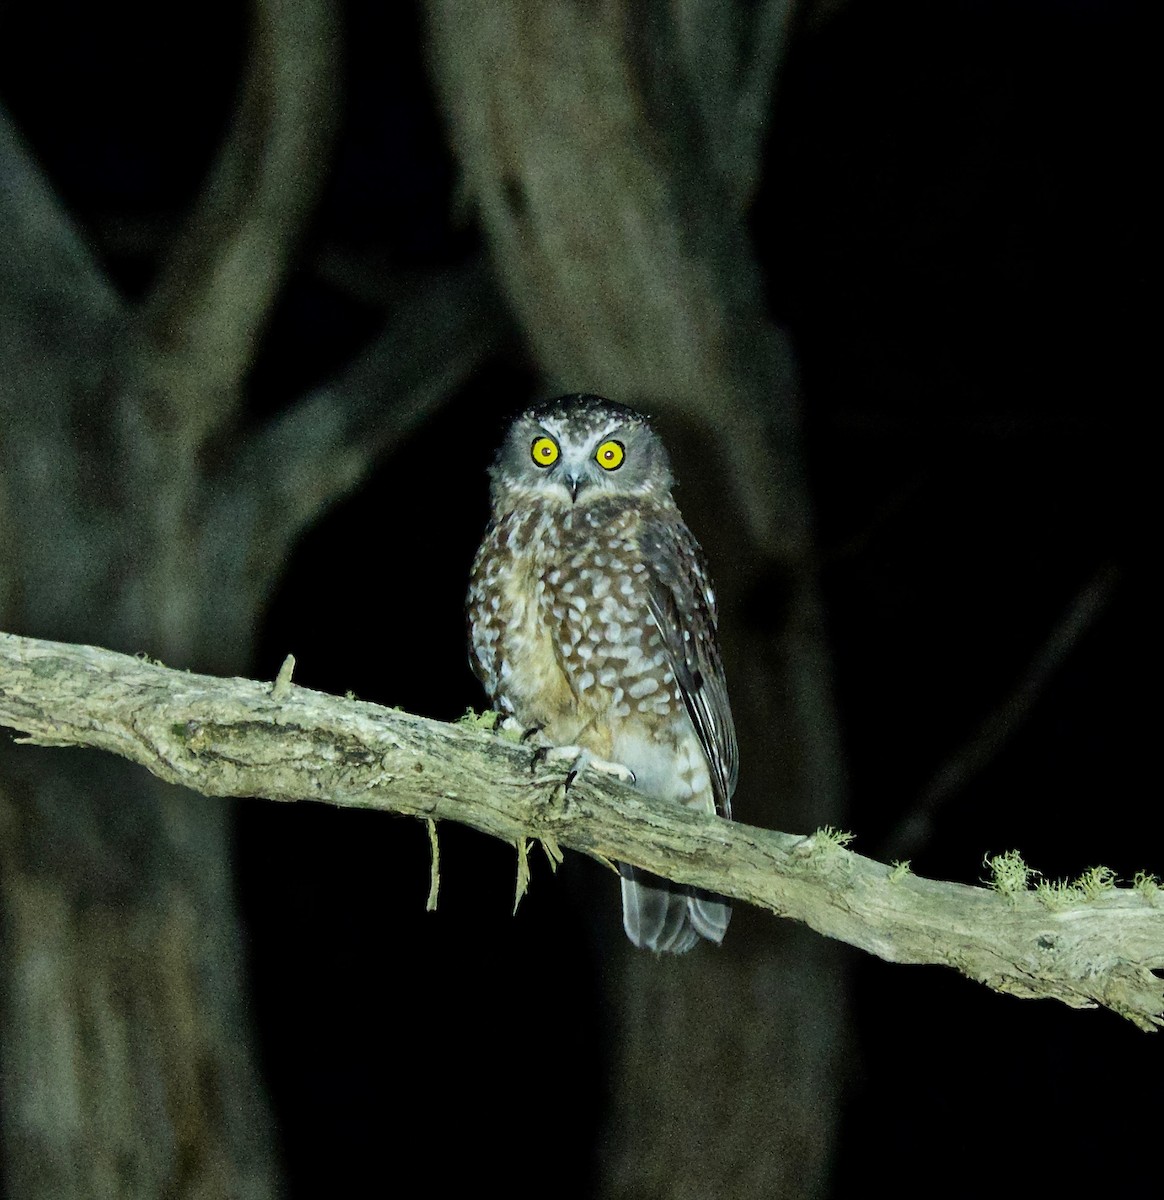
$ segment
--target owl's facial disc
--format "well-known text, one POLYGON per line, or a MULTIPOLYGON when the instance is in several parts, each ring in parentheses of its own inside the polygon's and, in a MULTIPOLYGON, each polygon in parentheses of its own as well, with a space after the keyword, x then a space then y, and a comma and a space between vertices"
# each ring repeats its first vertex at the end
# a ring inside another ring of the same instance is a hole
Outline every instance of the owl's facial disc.
POLYGON ((644 417, 629 409, 591 396, 572 396, 530 408, 514 422, 491 470, 495 495, 506 494, 509 504, 518 496, 572 507, 610 496, 668 495, 672 482, 666 452, 644 417))

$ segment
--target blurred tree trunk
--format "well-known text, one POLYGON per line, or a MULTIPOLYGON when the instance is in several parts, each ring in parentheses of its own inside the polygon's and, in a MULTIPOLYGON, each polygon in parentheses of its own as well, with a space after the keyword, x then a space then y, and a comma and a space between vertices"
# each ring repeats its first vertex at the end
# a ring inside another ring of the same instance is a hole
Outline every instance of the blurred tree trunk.
MULTIPOLYGON (((145 302, 133 309, 114 291, 2 110, 0 122, 0 623, 7 629, 146 652, 175 664, 231 672, 246 669, 267 560, 244 523, 216 521, 211 503, 243 496, 207 479, 205 446, 233 426, 255 343, 316 190, 330 126, 334 34, 328 0, 260 0, 253 6, 252 43, 235 122, 201 197, 145 302), (219 547, 233 534, 240 542, 231 571, 219 547)), ((278 1191, 274 1126, 258 1073, 247 1017, 225 805, 190 798, 112 762, 0 744, 0 1046, 3 1185, 13 1198, 271 1197, 278 1191)))
MULTIPOLYGON (((148 654, 172 665, 224 674, 247 673, 264 607, 301 532, 367 476, 378 457, 446 400, 505 337, 481 266, 450 267, 395 290, 398 313, 341 374, 266 420, 244 419, 243 393, 259 339, 326 170, 336 104, 338 41, 333 0, 252 0, 250 41, 233 121, 193 209, 163 252, 154 284, 137 305, 121 298, 0 107, 0 628, 148 654)), ((0 1188, 16 1200, 272 1197, 280 1192, 274 1124, 259 1075, 248 1014, 226 805, 187 795, 102 757, 16 746, 0 738, 0 1188)))
MULTIPOLYGON (((745 211, 759 171, 760 147, 789 5, 703 1, 585 4, 572 0, 428 0, 430 52, 455 151, 486 232, 495 269, 551 389, 596 392, 648 409, 674 430, 684 511, 704 542, 720 585, 731 690, 745 754, 737 809, 747 820, 806 830, 839 817, 842 785, 822 618, 812 566, 809 510, 794 367, 786 340, 767 318, 759 273, 745 233, 745 211)), ((723 948, 669 961, 629 952, 611 978, 621 1051, 613 1076, 603 1168, 604 1194, 611 1197, 812 1197, 824 1189, 839 1100, 845 993, 836 949, 790 930, 779 937, 739 912, 723 948)))

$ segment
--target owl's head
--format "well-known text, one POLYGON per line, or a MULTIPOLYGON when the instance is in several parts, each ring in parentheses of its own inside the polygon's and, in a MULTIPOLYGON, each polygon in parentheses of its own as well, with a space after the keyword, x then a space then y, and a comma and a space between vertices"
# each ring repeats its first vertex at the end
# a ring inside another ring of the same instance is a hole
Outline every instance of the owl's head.
POLYGON ((514 420, 490 470, 494 498, 551 500, 565 505, 580 504, 611 495, 640 496, 647 493, 666 496, 673 483, 668 455, 662 443, 641 413, 596 396, 579 394, 561 397, 532 407, 514 420))

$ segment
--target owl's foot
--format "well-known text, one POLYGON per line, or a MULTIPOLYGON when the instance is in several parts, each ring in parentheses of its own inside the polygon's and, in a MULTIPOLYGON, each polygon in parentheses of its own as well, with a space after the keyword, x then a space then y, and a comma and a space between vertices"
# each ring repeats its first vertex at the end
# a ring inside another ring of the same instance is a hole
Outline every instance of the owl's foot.
POLYGON ((635 784, 636 778, 635 773, 624 765, 597 758, 589 751, 577 745, 566 746, 544 746, 537 749, 530 769, 535 771, 539 763, 544 764, 567 762, 571 764, 563 785, 567 790, 582 771, 589 770, 612 776, 627 784, 635 784))
POLYGON ((494 731, 511 742, 531 745, 537 748, 549 748, 552 744, 543 735, 544 726, 539 723, 529 726, 517 720, 514 716, 498 713, 498 719, 494 731))
POLYGON ((531 744, 536 747, 542 745, 549 746, 550 744, 542 734, 543 725, 537 724, 528 727, 511 715, 504 715, 498 712, 498 719, 495 728, 495 732, 507 740, 519 744, 531 744))

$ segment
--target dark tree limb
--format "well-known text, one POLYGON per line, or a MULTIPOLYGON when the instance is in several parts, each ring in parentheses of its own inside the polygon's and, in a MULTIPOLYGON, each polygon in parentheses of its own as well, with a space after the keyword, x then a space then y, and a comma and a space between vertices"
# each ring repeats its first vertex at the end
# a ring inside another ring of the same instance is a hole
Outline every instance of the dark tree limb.
POLYGON ((83 235, 64 210, 32 154, 0 106, 0 493, 0 601, 36 612, 39 629, 66 629, 62 619, 75 593, 91 599, 101 592, 101 575, 116 556, 114 522, 108 518, 101 469, 112 457, 104 402, 116 387, 116 375, 128 344, 126 311, 83 235))
POLYGON ((250 45, 239 102, 228 137, 185 227, 171 247, 142 315, 147 347, 143 366, 152 384, 141 393, 147 420, 182 426, 187 444, 193 448, 231 417, 238 402, 238 388, 253 359, 258 340, 326 171, 339 90, 337 17, 333 0, 256 0, 251 6, 250 45))
POLYGON ((904 858, 916 853, 930 838, 939 809, 995 759, 1003 747, 1023 725, 1051 681, 1081 639, 1105 610, 1118 584, 1119 570, 1109 563, 1091 577, 1057 620, 1010 692, 984 718, 972 735, 944 762, 919 795, 913 807, 886 840, 882 853, 889 858, 904 858))
POLYGON ((104 650, 0 635, 0 722, 23 732, 25 742, 50 746, 89 745, 131 759, 163 779, 211 796, 263 796, 278 800, 310 800, 437 820, 454 820, 516 844, 535 837, 607 860, 619 860, 762 907, 893 962, 947 964, 999 991, 1026 997, 1050 997, 1074 1007, 1106 1006, 1148 1031, 1164 1023, 1164 984, 1154 972, 1164 970, 1164 892, 1149 883, 1133 889, 1100 887, 1091 895, 1051 903, 1003 878, 996 890, 922 879, 851 853, 827 830, 803 838, 687 812, 606 779, 581 779, 564 795, 558 778, 530 778, 528 750, 472 727, 454 726, 293 686, 252 681, 193 675, 104 650))
POLYGON ((86 350, 123 317, 123 305, 78 227, 72 222, 5 109, 0 104, 0 359, 6 366, 0 378, 0 420, 7 438, 14 425, 33 428, 42 436, 51 433, 58 444, 70 438, 69 416, 81 389, 75 376, 87 366, 86 350), (38 381, 45 372, 48 357, 60 379, 74 382, 55 391, 31 403, 26 368, 38 381))
POLYGON ((757 4, 740 5, 730 0, 683 0, 670 6, 668 20, 674 31, 676 46, 673 68, 686 76, 699 111, 708 156, 726 184, 738 211, 743 212, 752 198, 760 176, 762 145, 771 116, 771 102, 795 6, 794 0, 761 0, 757 4))
POLYGON ((265 598, 297 537, 330 505, 353 490, 368 475, 377 460, 418 429, 501 343, 508 329, 483 262, 423 277, 399 296, 383 332, 343 374, 307 395, 243 440, 229 468, 208 490, 198 524, 207 578, 230 581, 244 592, 234 607, 248 613, 265 598))

